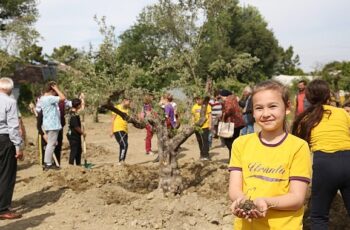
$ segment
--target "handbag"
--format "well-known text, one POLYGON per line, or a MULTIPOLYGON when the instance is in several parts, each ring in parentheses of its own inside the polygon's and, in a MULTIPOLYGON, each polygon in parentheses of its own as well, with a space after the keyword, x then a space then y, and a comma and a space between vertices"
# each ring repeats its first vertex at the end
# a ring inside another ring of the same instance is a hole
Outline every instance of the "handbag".
POLYGON ((219 122, 218 129, 218 136, 219 136, 223 138, 229 138, 233 137, 234 131, 234 123, 232 122, 219 122))

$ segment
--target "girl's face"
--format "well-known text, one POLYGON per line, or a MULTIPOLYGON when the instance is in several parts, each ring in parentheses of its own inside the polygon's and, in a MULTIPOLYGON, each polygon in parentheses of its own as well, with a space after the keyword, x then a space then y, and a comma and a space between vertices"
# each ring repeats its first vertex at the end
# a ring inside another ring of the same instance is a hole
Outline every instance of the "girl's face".
POLYGON ((123 106, 126 108, 130 108, 131 102, 129 99, 124 99, 123 102, 123 106))
POLYGON ((203 99, 199 98, 200 99, 196 99, 196 103, 199 105, 202 105, 203 101, 203 99))
POLYGON ((289 105, 287 109, 283 100, 280 92, 276 90, 263 90, 256 93, 253 97, 253 114, 256 121, 259 124, 263 131, 272 132, 279 131, 283 131, 285 117, 288 110, 289 110, 289 105))

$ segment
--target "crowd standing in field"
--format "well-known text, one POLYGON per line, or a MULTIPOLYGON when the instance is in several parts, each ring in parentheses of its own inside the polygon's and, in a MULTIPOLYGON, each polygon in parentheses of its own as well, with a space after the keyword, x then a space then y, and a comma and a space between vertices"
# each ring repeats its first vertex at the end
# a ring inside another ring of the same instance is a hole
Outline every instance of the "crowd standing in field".
MULTIPOLYGON (((201 160, 210 160, 210 149, 212 145, 212 138, 220 138, 229 150, 229 195, 232 201, 232 212, 235 216, 235 229, 282 229, 287 225, 293 229, 302 229, 303 207, 306 191, 312 177, 311 210, 310 214, 312 229, 328 229, 330 203, 339 189, 341 193, 346 207, 350 211, 350 170, 348 166, 350 162, 350 101, 345 101, 342 108, 337 108, 327 83, 322 80, 313 80, 308 84, 303 80, 298 82, 298 92, 294 101, 295 107, 294 120, 291 134, 286 117, 292 107, 287 88, 278 82, 269 80, 261 83, 253 88, 245 86, 241 99, 228 89, 217 90, 212 99, 208 97, 196 97, 191 111, 193 124, 198 123, 203 112, 205 120, 194 132, 198 143, 201 160), (218 122, 234 122, 234 131, 231 136, 222 138, 218 136, 218 122), (252 202, 251 208, 247 209, 242 206, 246 202, 252 202), (260 131, 254 130, 254 122, 260 127, 260 131), (311 162, 310 148, 313 153, 313 165, 311 162), (311 165, 313 169, 311 178, 311 165), (200 111, 205 107, 206 111, 200 111)), ((66 109, 70 107, 67 136, 70 146, 69 164, 81 165, 82 144, 81 137, 86 135, 80 120, 81 100, 76 98, 71 101, 67 100, 54 82, 49 82, 33 111, 37 118, 37 127, 39 135, 39 150, 44 170, 59 169, 66 109)), ((10 97, 13 86, 12 79, 0 78, 0 143, 0 219, 10 219, 22 217, 9 210, 15 182, 17 159, 23 158, 21 147, 23 142, 19 129, 20 124, 16 101, 10 97)), ((140 120, 147 121, 148 116, 162 116, 170 137, 179 126, 177 106, 171 94, 167 93, 162 96, 159 105, 163 110, 163 115, 155 113, 150 96, 145 96, 142 110, 139 116, 140 120)), ((112 113, 112 130, 111 137, 114 137, 119 145, 119 166, 125 164, 128 147, 128 121, 116 113, 112 113)), ((153 155, 151 142, 153 134, 152 126, 148 123, 146 127, 145 150, 146 154, 153 155)), ((125 97, 114 107, 130 116, 130 99, 125 97)))

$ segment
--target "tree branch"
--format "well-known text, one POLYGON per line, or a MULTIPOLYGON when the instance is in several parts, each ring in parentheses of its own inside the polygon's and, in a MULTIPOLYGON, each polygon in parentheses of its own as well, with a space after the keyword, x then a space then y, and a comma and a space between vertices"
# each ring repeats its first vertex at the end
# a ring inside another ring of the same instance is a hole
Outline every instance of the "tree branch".
POLYGON ((134 127, 140 129, 144 129, 146 127, 146 123, 138 120, 130 116, 116 108, 115 107, 112 103, 109 102, 108 104, 102 105, 102 107, 111 111, 117 114, 122 117, 122 119, 128 122, 129 123, 133 124, 134 127))

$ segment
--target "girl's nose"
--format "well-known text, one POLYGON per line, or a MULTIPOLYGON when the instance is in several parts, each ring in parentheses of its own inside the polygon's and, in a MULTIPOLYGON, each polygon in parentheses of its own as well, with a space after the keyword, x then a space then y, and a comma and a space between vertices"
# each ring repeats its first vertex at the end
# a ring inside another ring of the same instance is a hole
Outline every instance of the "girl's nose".
POLYGON ((265 117, 271 116, 270 115, 270 113, 268 109, 264 109, 262 112, 262 116, 265 117))

